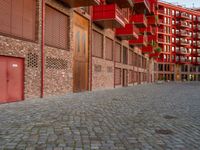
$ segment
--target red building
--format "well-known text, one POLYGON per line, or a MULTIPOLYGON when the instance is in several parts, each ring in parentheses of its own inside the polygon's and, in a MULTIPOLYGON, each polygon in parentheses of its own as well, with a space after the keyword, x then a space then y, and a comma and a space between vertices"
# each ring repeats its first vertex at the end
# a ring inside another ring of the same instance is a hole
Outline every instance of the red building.
MULTIPOLYGON (((0 103, 16 101, 32 98, 64 94, 71 92, 79 92, 91 90, 109 89, 126 86, 131 86, 156 81, 164 72, 157 72, 157 63, 155 59, 159 62, 159 69, 161 64, 170 64, 170 67, 174 65, 174 70, 176 62, 171 58, 182 56, 172 51, 172 42, 169 51, 170 62, 165 62, 165 44, 158 30, 166 28, 158 21, 166 16, 156 12, 165 6, 163 4, 154 0, 64 0, 0 0, 0 84, 0 103), (160 55, 161 47, 163 50, 160 55)), ((193 66, 197 66, 199 58, 196 49, 195 54, 191 53, 193 66)), ((198 18, 198 11, 191 11, 198 18)), ((182 24, 184 30, 189 28, 182 24)), ((180 21, 184 21, 188 18, 182 19, 180 21)), ((195 23, 198 23, 198 19, 196 19, 195 23)), ((195 31, 199 30, 196 26, 195 31)), ((172 32, 172 26, 169 30, 172 32)), ((170 72, 172 75, 176 72, 170 72)))
POLYGON ((157 33, 158 38, 157 39, 159 44, 162 48, 162 51, 157 60, 158 62, 158 69, 159 79, 174 80, 191 80, 200 81, 200 12, 190 9, 185 8, 180 6, 176 6, 168 3, 162 2, 158 2, 158 12, 159 24, 158 28, 157 33))

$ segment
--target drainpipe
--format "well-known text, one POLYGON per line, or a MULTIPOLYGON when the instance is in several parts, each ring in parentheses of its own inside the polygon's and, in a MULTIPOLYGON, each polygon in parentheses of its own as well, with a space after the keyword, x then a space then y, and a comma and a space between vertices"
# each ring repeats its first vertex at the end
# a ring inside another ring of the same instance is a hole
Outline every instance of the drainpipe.
POLYGON ((89 32, 90 36, 89 40, 90 38, 89 44, 90 42, 90 60, 89 58, 90 62, 89 65, 90 63, 89 67, 90 66, 89 78, 90 80, 89 84, 90 82, 90 86, 89 90, 92 91, 92 70, 93 68, 92 63, 93 65, 92 60, 92 48, 93 50, 92 43, 92 31, 93 33, 92 29, 93 19, 92 20, 93 16, 93 7, 90 7, 91 20, 90 23, 90 31, 89 32))
POLYGON ((45 32, 44 34, 45 26, 45 0, 42 0, 42 28, 41 43, 41 98, 45 97, 44 96, 44 67, 45 63, 44 54, 44 36, 45 32))

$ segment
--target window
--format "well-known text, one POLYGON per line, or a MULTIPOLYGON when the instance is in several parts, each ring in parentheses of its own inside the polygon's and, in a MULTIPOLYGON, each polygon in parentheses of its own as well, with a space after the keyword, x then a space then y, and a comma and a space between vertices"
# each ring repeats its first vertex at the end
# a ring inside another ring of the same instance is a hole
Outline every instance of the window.
POLYGON ((0 0, 0 6, 1 4, 0 13, 0 32, 18 37, 30 40, 35 40, 35 28, 36 8, 36 1, 34 0, 18 0, 20 1, 14 0, 0 0))
POLYGON ((123 47, 123 64, 128 64, 128 52, 126 47, 123 47))
POLYGON ((103 35, 95 31, 93 31, 93 34, 92 45, 93 43, 92 48, 92 54, 93 56, 103 58, 103 35))
POLYGON ((115 46, 115 61, 117 62, 121 62, 121 45, 118 43, 116 43, 115 46))
POLYGON ((172 10, 172 14, 174 17, 175 14, 174 10, 172 10))
POLYGON ((113 60, 113 41, 111 39, 107 38, 106 39, 106 45, 105 54, 105 58, 109 60, 113 60))
MULTIPOLYGON (((68 47, 68 30, 69 26, 68 22, 68 17, 62 13, 48 6, 46 6, 46 10, 45 25, 45 42, 47 45, 63 49, 67 49, 68 47)), ((80 38, 77 34, 76 37, 76 38, 80 38)))

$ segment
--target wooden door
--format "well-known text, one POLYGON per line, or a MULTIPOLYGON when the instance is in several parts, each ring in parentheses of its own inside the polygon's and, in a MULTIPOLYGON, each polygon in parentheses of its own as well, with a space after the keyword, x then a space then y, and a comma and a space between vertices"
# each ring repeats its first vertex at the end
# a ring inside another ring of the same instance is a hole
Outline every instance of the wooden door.
POLYGON ((11 102, 15 101, 19 101, 23 99, 23 94, 24 88, 23 90, 24 80, 24 64, 23 59, 17 58, 0 56, 0 84, 1 82, 0 89, 0 103, 11 102))
POLYGON ((88 90, 88 35, 89 23, 86 19, 75 13, 74 16, 74 53, 73 57, 74 61, 73 65, 73 75, 74 79, 73 84, 73 91, 76 92, 80 92, 88 90))

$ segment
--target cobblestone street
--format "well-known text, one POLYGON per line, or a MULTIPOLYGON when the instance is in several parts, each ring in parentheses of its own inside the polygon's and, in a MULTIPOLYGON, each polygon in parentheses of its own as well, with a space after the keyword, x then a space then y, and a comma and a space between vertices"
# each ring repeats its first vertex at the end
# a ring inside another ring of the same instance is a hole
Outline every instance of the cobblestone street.
POLYGON ((140 150, 138 149, 153 150, 171 149, 178 150, 195 150, 200 149, 200 83, 167 83, 165 84, 158 84, 140 85, 132 87, 122 88, 111 90, 91 92, 75 94, 69 94, 65 96, 55 97, 42 99, 28 100, 21 102, 0 105, 0 149, 24 149, 31 150, 35 149, 41 150, 45 149, 66 150, 117 150, 140 150))

